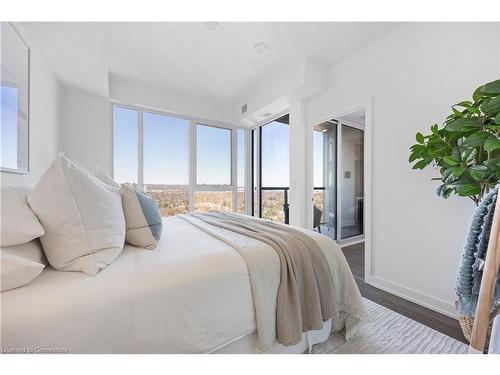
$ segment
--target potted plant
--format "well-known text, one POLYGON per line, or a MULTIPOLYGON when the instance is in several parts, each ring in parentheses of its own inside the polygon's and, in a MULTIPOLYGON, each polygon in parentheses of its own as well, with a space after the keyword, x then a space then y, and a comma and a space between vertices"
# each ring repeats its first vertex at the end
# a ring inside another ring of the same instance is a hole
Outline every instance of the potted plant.
MULTIPOLYGON (((427 135, 420 133, 415 134, 417 143, 410 147, 409 163, 414 163, 413 169, 423 169, 432 163, 438 169, 441 176, 433 179, 441 181, 435 193, 446 199, 452 194, 470 198, 478 206, 472 218, 459 267, 455 289, 458 299, 456 303, 460 325, 466 338, 470 340, 482 271, 481 262, 485 257, 489 235, 492 219, 494 200, 497 196, 496 191, 486 194, 499 183, 500 177, 500 80, 487 83, 475 90, 471 101, 463 101, 452 106, 452 112, 446 119, 442 127, 435 124, 431 127, 431 133, 427 135)), ((500 303, 500 275, 497 281, 496 303, 500 303)), ((490 323, 487 342, 492 332, 490 323)))
POLYGON ((452 106, 452 112, 446 119, 442 127, 435 124, 431 127, 431 133, 427 135, 420 133, 415 134, 417 143, 411 146, 410 163, 415 162, 412 169, 423 169, 431 164, 439 168, 440 176, 432 179, 442 181, 436 191, 439 197, 447 198, 452 194, 468 197, 478 205, 482 197, 500 181, 500 79, 483 85, 474 91, 472 101, 463 101, 452 106))

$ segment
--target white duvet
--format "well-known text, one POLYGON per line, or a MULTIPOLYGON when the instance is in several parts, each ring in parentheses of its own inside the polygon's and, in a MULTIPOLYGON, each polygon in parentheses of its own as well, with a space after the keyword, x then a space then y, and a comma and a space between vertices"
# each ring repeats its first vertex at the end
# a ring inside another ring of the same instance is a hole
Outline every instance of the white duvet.
MULTIPOLYGON (((49 267, 29 285, 1 293, 1 347, 4 352, 21 351, 48 351, 78 353, 204 353, 213 351, 256 331, 254 304, 247 266, 241 255, 229 245, 177 216, 164 219, 164 233, 156 250, 146 250, 127 245, 121 255, 110 265, 94 277, 78 272, 59 272, 49 267)), ((333 275, 338 304, 354 316, 362 312, 360 295, 339 246, 326 237, 314 234, 321 247, 330 254, 328 259, 333 275)), ((349 335, 356 330, 357 321, 347 314, 332 323, 336 330, 347 326, 349 335)), ((249 242, 257 240, 245 238, 249 242)))

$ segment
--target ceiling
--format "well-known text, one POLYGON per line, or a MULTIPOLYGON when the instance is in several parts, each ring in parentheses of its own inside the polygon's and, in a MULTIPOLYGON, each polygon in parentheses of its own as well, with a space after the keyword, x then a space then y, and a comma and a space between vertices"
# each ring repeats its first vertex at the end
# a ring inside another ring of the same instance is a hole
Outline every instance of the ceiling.
POLYGON ((22 23, 30 35, 46 56, 55 73, 61 80, 98 92, 107 91, 109 74, 162 85, 168 88, 232 103, 237 103, 256 92, 283 69, 303 59, 325 66, 330 66, 381 37, 399 25, 395 23, 300 23, 283 22, 261 23, 220 23, 215 31, 209 30, 203 22, 175 23, 22 23), (267 54, 259 55, 254 52, 254 45, 260 42, 266 43, 271 48, 267 54))

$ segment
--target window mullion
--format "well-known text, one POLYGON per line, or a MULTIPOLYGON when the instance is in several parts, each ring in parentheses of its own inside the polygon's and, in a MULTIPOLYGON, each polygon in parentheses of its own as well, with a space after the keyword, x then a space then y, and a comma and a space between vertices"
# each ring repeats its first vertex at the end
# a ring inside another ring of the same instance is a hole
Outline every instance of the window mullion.
POLYGON ((188 157, 189 161, 188 186, 188 194, 189 212, 194 212, 194 194, 196 187, 196 133, 196 123, 194 120, 190 120, 189 133, 189 138, 188 157))
POLYGON ((238 154, 237 145, 237 130, 232 128, 231 133, 231 186, 233 194, 232 195, 232 211, 237 213, 237 166, 237 158, 238 154))
POLYGON ((144 155, 143 148, 144 144, 143 139, 144 141, 143 122, 143 111, 141 108, 138 112, 138 176, 137 176, 139 188, 144 189, 144 155))

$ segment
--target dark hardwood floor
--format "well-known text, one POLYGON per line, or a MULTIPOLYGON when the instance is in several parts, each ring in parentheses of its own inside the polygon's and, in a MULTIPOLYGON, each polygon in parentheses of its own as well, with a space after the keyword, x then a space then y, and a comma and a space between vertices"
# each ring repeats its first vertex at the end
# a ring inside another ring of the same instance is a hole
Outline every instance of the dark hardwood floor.
POLYGON ((358 286, 361 292, 362 296, 374 302, 384 306, 407 317, 423 324, 464 343, 468 344, 462 333, 461 329, 457 320, 406 300, 376 288, 365 283, 364 278, 364 243, 362 243, 342 248, 344 254, 349 264, 358 286))

